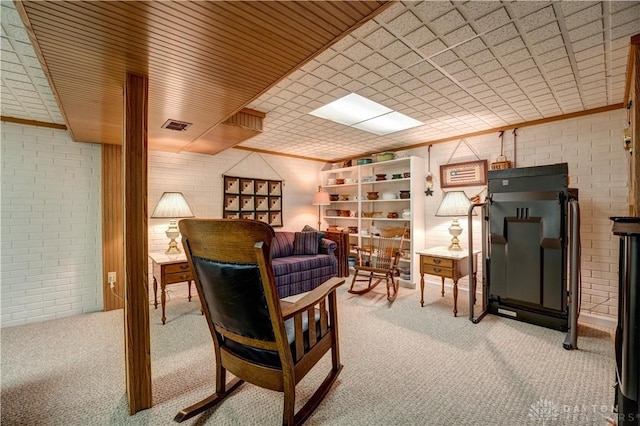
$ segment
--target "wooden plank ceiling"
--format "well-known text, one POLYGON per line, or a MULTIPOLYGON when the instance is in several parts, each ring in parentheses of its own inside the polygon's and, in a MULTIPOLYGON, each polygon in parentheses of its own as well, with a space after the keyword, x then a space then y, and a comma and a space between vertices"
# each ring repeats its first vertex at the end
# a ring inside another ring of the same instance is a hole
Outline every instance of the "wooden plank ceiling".
MULTIPOLYGON (((122 144, 123 100, 123 83, 126 72, 149 75, 149 148, 177 152, 182 150, 207 153, 219 152, 241 141, 230 137, 219 138, 220 125, 229 126, 230 118, 253 100, 328 47, 384 9, 387 1, 281 1, 271 2, 249 1, 134 1, 126 2, 104 1, 25 1, 16 3, 58 101, 68 127, 75 141, 114 144, 122 144), (160 128, 169 119, 194 123, 185 131, 174 131, 160 128)), ((238 130, 241 139, 253 133, 238 130)))

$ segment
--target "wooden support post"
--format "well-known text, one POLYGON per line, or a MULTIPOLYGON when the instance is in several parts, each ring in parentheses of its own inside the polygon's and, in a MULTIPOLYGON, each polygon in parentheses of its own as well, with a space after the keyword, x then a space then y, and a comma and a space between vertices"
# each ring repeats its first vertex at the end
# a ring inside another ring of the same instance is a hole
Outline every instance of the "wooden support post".
POLYGON ((148 98, 148 77, 126 74, 123 158, 124 170, 124 251, 125 285, 125 348, 126 384, 130 415, 139 411, 152 406, 148 284, 147 183, 147 120, 148 98))

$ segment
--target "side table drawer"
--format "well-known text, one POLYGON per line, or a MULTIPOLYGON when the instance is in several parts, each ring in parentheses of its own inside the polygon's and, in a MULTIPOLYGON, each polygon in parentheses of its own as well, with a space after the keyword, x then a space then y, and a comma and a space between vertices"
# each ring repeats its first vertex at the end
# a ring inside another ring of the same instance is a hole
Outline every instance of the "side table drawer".
POLYGON ((189 281, 193 279, 190 270, 185 272, 167 273, 165 276, 165 283, 168 284, 176 283, 178 282, 189 281))
POLYGON ((433 265, 438 267, 447 268, 453 268, 453 260, 451 259, 445 259, 437 257, 425 256, 423 256, 422 259, 425 265, 433 265))
POLYGON ((428 265, 424 265, 424 272, 431 275, 435 275, 437 276, 449 278, 453 278, 454 277, 454 273, 453 269, 439 266, 428 265))
POLYGON ((176 263, 164 265, 164 272, 167 274, 178 272, 190 272, 189 264, 186 262, 182 262, 184 263, 176 263))

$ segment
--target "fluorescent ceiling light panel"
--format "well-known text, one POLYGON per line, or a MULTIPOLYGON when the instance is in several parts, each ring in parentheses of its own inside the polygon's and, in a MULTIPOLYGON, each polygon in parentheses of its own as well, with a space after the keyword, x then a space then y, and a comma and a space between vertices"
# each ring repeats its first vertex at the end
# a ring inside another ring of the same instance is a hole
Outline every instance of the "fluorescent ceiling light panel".
POLYGON ((419 121, 398 112, 393 111, 387 114, 370 119, 352 126, 352 127, 382 136, 422 125, 423 123, 419 121))
POLYGON ((311 112, 309 114, 349 126, 393 111, 393 110, 359 95, 354 93, 351 93, 311 112))
POLYGON ((370 132, 379 135, 384 135, 411 128, 422 125, 423 123, 368 99, 355 93, 351 93, 309 113, 311 115, 370 132))

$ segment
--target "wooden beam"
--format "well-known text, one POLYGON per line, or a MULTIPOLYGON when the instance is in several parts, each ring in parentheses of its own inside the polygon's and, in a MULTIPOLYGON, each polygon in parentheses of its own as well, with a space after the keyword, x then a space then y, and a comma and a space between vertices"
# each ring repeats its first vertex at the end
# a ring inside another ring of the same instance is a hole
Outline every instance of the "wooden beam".
POLYGON ((126 77, 124 110, 125 114, 123 161, 124 167, 124 257, 125 279, 125 350, 126 384, 130 415, 152 406, 148 285, 147 158, 147 122, 148 100, 148 78, 128 73, 126 77))
POLYGON ((123 215, 123 197, 122 146, 116 145, 102 144, 102 230, 103 240, 102 244, 103 282, 103 304, 106 311, 124 308, 124 273, 123 234, 124 230, 123 215), (112 292, 108 282, 108 272, 116 272, 116 281, 112 292))
POLYGON ((633 78, 632 104, 630 113, 632 134, 632 151, 630 173, 630 177, 629 212, 630 216, 636 216, 640 215, 640 125, 640 44, 637 42, 632 44, 635 54, 633 68, 632 72, 633 78))
POLYGON ((0 121, 9 122, 18 124, 22 124, 26 125, 43 127, 61 130, 67 130, 66 125, 62 124, 53 123, 40 121, 36 120, 24 119, 14 117, 4 116, 0 116, 0 121))

